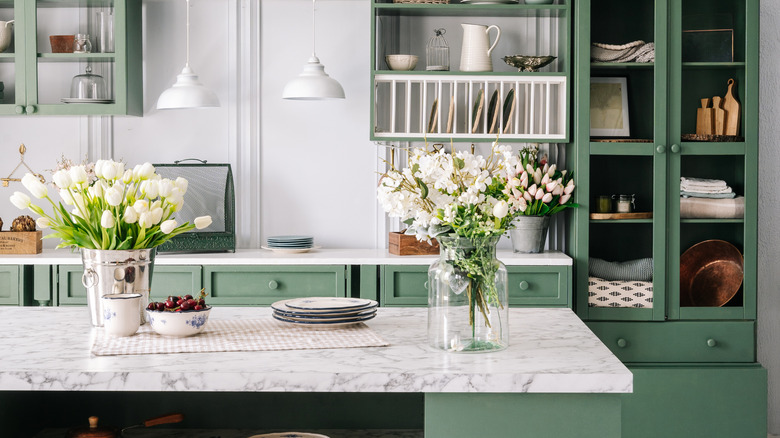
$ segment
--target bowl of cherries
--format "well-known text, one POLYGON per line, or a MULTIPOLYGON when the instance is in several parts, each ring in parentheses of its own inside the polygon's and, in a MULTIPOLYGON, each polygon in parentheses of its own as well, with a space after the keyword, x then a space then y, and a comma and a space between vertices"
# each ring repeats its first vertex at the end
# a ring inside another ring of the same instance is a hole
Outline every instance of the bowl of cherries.
POLYGON ((206 324, 211 308, 205 301, 206 293, 202 289, 196 298, 191 295, 175 296, 168 296, 164 302, 150 302, 146 309, 147 318, 153 330, 162 336, 181 337, 191 336, 202 332, 206 324))

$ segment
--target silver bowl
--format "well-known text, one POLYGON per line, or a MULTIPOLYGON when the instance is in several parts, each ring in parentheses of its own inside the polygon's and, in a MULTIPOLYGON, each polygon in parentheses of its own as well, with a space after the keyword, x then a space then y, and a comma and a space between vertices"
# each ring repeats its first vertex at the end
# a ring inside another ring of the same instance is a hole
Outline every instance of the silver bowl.
POLYGON ((519 72, 534 72, 538 69, 548 65, 557 58, 553 56, 537 56, 515 55, 510 56, 504 56, 503 61, 512 66, 517 67, 519 72))

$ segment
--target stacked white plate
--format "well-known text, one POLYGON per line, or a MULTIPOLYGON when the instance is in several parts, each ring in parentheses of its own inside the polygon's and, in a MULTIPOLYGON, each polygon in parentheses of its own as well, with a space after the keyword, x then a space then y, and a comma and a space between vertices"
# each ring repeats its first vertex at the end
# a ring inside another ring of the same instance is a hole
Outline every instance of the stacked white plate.
POLYGON ((267 238, 267 245, 262 247, 262 248, 278 252, 289 253, 295 253, 306 252, 312 249, 319 248, 314 246, 312 236, 290 235, 285 235, 283 236, 272 236, 267 238))
POLYGON ((279 301, 272 304, 274 318, 283 322, 301 326, 338 327, 367 321, 375 317, 378 303, 372 300, 357 298, 319 297, 311 297, 307 298, 298 298, 279 301))

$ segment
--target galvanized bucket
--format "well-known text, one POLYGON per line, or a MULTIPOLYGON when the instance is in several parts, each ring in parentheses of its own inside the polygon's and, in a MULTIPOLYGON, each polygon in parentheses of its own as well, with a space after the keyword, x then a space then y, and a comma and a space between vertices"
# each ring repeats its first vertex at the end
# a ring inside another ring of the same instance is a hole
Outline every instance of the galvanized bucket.
POLYGON ((141 302, 139 309, 141 325, 146 322, 145 309, 148 304, 156 248, 131 250, 101 250, 81 248, 82 261, 84 269, 82 284, 87 290, 87 301, 92 325, 98 327, 103 326, 103 313, 101 296, 108 294, 125 293, 136 293, 141 294, 141 302))
POLYGON ((543 251, 547 238, 550 216, 518 216, 512 222, 515 228, 509 230, 511 240, 514 253, 538 253, 543 251))

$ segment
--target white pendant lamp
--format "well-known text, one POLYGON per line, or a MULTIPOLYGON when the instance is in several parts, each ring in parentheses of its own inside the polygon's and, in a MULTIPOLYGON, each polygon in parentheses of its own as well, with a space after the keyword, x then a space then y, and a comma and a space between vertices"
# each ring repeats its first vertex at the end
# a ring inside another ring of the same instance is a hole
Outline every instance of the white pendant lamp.
POLYGON ((316 0, 312 0, 313 5, 312 10, 312 26, 313 52, 306 65, 304 65, 303 72, 297 77, 288 82, 283 91, 282 98, 291 100, 315 100, 344 99, 345 95, 342 87, 337 81, 326 74, 322 65, 316 55, 315 48, 315 8, 316 0))
POLYGON ((186 16, 186 63, 173 86, 164 91, 160 96, 157 103, 157 109, 175 109, 196 108, 219 107, 220 103, 215 93, 204 86, 199 82, 198 77, 191 68, 189 64, 190 54, 190 0, 186 0, 187 11, 186 16))

